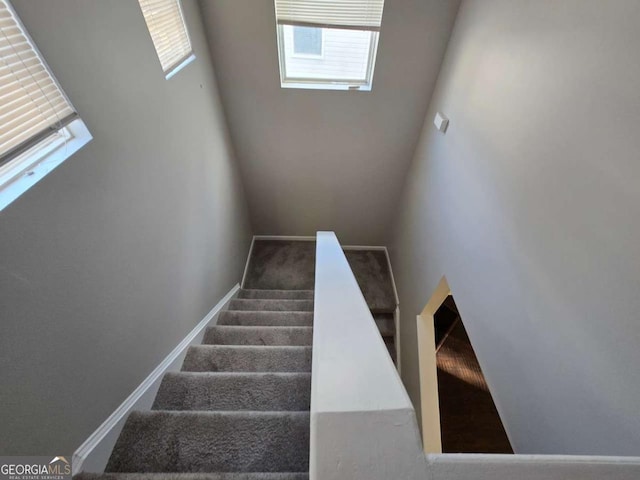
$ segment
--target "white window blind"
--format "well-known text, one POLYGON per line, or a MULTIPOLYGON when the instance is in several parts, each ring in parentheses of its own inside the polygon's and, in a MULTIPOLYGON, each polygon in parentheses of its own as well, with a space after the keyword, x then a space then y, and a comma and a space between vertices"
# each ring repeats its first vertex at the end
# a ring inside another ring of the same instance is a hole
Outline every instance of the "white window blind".
POLYGON ((0 0, 0 163, 4 163, 20 153, 60 130, 76 116, 73 108, 45 65, 13 11, 5 0, 0 0))
POLYGON ((169 72, 180 65, 186 59, 192 55, 192 49, 179 0, 139 0, 140 5, 149 31, 164 72, 169 72))
POLYGON ((376 31, 380 30, 384 4, 384 0, 275 0, 276 18, 279 25, 293 25, 327 27, 376 31))

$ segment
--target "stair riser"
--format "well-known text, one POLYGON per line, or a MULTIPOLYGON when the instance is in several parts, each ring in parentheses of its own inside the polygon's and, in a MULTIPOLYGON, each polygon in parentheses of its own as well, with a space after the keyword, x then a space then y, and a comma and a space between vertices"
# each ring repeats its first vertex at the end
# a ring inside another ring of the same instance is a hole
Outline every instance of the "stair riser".
POLYGON ((383 337, 391 337, 395 336, 395 323, 391 320, 375 320, 376 325, 378 329, 383 337))
POLYGON ((228 326, 218 326, 207 329, 203 342, 205 344, 228 345, 253 345, 276 346, 305 346, 312 345, 313 337, 312 329, 308 327, 250 327, 242 326, 238 327, 228 326))
POLYGON ((164 376, 152 409, 157 410, 198 410, 202 411, 213 410, 223 411, 242 410, 265 411, 299 411, 310 410, 310 400, 311 375, 306 373, 290 374, 273 373, 269 374, 171 373, 164 376))
POLYGON ((313 322, 313 312, 256 312, 234 311, 225 311, 220 313, 217 324, 222 325, 253 326, 312 326, 313 322))
POLYGON ((247 290, 243 289, 239 291, 237 299, 283 299, 306 300, 313 300, 314 296, 313 290, 247 290))
POLYGON ((190 346, 183 364, 182 371, 219 372, 227 371, 250 372, 311 372, 311 347, 241 347, 207 346, 190 346))
POLYGON ((262 472, 242 473, 230 472, 201 474, 197 473, 83 473, 73 476, 73 480, 309 480, 309 473, 270 473, 262 472))
POLYGON ((302 311, 313 311, 313 300, 274 300, 252 299, 234 299, 229 302, 228 310, 233 311, 302 311))
POLYGON ((304 412, 266 413, 252 412, 240 413, 186 412, 133 412, 127 420, 106 468, 108 472, 308 472, 309 414, 304 412))

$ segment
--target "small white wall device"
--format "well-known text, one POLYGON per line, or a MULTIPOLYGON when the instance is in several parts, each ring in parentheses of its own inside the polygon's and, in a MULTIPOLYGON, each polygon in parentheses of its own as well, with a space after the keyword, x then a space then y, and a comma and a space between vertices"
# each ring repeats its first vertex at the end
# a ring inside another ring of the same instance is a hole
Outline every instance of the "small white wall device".
POLYGON ((449 123, 449 119, 443 114, 439 112, 437 112, 434 119, 434 123, 437 128, 440 132, 445 133, 447 129, 449 123))

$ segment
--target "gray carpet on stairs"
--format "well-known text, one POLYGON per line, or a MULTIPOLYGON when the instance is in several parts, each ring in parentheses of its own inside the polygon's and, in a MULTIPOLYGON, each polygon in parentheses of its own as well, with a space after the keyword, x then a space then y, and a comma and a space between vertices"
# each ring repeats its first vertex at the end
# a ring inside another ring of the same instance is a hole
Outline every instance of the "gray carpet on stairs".
POLYGON ((249 345, 282 346, 290 345, 295 346, 308 346, 312 345, 312 327, 268 326, 231 326, 228 325, 211 327, 207 329, 203 342, 205 344, 232 345, 249 345))
POLYGON ((251 299, 255 298, 262 299, 290 299, 313 300, 314 296, 314 290, 270 290, 248 289, 241 289, 238 294, 237 298, 244 299, 251 299))
POLYGON ((153 406, 153 410, 217 410, 221 411, 236 410, 273 411, 307 411, 310 407, 311 374, 306 372, 298 373, 285 372, 255 373, 243 373, 176 372, 165 375, 159 389, 153 406))
POLYGON ((250 311, 313 311, 313 300, 270 299, 254 299, 234 299, 230 301, 228 308, 231 311, 237 310, 250 311))
POLYGON ((273 289, 306 290, 313 289, 315 281, 315 241, 254 240, 253 246, 245 280, 244 288, 251 289, 273 289))
MULTIPOLYGON (((151 411, 136 411, 129 416, 117 441, 104 474, 83 473, 75 477, 81 480, 308 480, 312 336, 314 297, 315 242, 290 242, 257 240, 254 244, 244 287, 229 304, 229 310, 219 313, 216 326, 206 329, 203 344, 188 348, 181 371, 168 373, 164 376, 151 411)), ((386 343, 392 346, 394 330, 392 311, 395 307, 386 258, 378 252, 347 252, 348 259, 386 343)))
POLYGON ((373 315, 374 319, 378 328, 380 332, 383 337, 395 337, 395 330, 394 315, 390 313, 378 313, 373 315))
POLYGON ((189 346, 181 371, 207 371, 211 372, 224 371, 269 372, 279 371, 296 372, 311 372, 311 347, 305 346, 244 346, 210 345, 189 346))
MULTIPOLYGON (((254 240, 252 255, 247 269, 244 287, 250 290, 240 291, 239 298, 249 299, 254 298, 286 298, 290 299, 303 297, 293 297, 281 289, 308 289, 313 287, 315 272, 315 241, 254 240), (277 289, 261 291, 270 293, 262 296, 257 289, 277 289)), ((396 308, 396 303, 391 274, 385 251, 378 249, 368 250, 345 250, 345 255, 354 275, 380 330, 392 359, 396 361, 395 342, 395 325, 393 321, 393 314, 396 308)), ((262 308, 275 311, 278 305, 254 304, 251 309, 262 308)), ((301 294, 305 298, 311 301, 313 297, 307 293, 301 294)))
POLYGON ((228 310, 219 314, 217 325, 207 329, 202 344, 188 348, 181 372, 168 372, 163 378, 151 411, 135 411, 130 414, 115 445, 104 474, 79 474, 76 478, 90 480, 169 480, 308 480, 312 326, 313 322, 313 291, 254 290, 240 290, 239 298, 231 301, 228 310))
POLYGON ((147 412, 133 412, 129 417, 117 441, 107 466, 107 471, 112 472, 302 472, 308 472, 309 412, 253 412, 151 411, 147 412))
POLYGON ((83 473, 73 477, 77 480, 308 480, 309 476, 307 473, 282 473, 260 472, 243 473, 229 472, 221 473, 106 473, 102 474, 92 473, 83 473))
POLYGON ((77 480, 308 480, 309 476, 307 473, 281 473, 259 472, 243 473, 227 472, 221 473, 106 473, 102 474, 92 473, 83 473, 73 477, 77 480))
MULTIPOLYGON (((296 289, 301 290, 313 288, 315 272, 315 241, 254 240, 252 255, 249 263, 244 287, 248 289, 296 289)), ((395 296, 386 255, 383 250, 346 250, 345 255, 367 302, 371 310, 376 313, 393 312, 396 306, 395 296)), ((240 298, 253 298, 251 293, 241 293, 240 298)), ((259 298, 286 298, 274 296, 267 297, 263 296, 259 298)))
POLYGON ((396 300, 386 255, 383 250, 346 250, 345 255, 360 287, 370 309, 374 313, 392 313, 396 307, 396 300))
POLYGON ((272 311, 268 312, 250 311, 225 311, 220 313, 218 320, 218 325, 264 326, 311 326, 313 322, 313 312, 282 312, 272 311))

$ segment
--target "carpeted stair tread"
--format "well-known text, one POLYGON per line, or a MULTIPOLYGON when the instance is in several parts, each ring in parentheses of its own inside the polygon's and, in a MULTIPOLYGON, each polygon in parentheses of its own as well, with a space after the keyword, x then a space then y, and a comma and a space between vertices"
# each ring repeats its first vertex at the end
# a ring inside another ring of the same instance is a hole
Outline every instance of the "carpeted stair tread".
POLYGON ((212 372, 221 371, 267 372, 271 371, 290 372, 311 372, 311 347, 307 346, 234 346, 212 345, 198 345, 189 347, 181 371, 208 371, 212 372))
POLYGON ((392 337, 384 337, 383 339, 386 347, 391 358, 393 362, 393 363, 397 365, 397 355, 394 338, 392 337))
POLYGON ((142 412, 136 411, 129 416, 117 441, 105 471, 110 472, 308 472, 309 452, 309 412, 208 412, 160 411, 142 412))
POLYGON ((260 289, 241 289, 238 294, 238 299, 290 299, 313 300, 314 296, 314 290, 282 290, 260 289))
POLYGON ((257 311, 313 311, 313 300, 301 300, 279 299, 232 299, 229 303, 228 310, 257 311))
POLYGON ((217 325, 224 325, 262 326, 312 326, 313 322, 313 312, 288 312, 266 311, 224 311, 219 314, 217 325))
POLYGON ((310 410, 311 373, 246 373, 172 372, 165 375, 160 386, 153 406, 153 410, 211 410, 226 411, 233 410, 278 411, 297 411, 310 410))
POLYGON ((386 253, 382 250, 345 250, 345 255, 354 275, 371 311, 377 313, 393 312, 396 307, 396 300, 390 271, 386 253))
POLYGON ((312 345, 313 335, 313 331, 312 327, 267 326, 260 327, 244 326, 234 326, 225 325, 210 327, 207 329, 202 344, 231 345, 254 345, 277 346, 293 345, 301 346, 312 345))
POLYGON ((309 480, 309 473, 281 472, 274 473, 270 472, 259 472, 241 473, 233 472, 211 473, 83 473, 73 476, 73 480, 309 480))
POLYGON ((394 315, 390 313, 386 313, 380 314, 373 314, 376 325, 380 332, 383 337, 394 337, 396 328, 395 327, 394 315))
POLYGON ((315 241, 310 241, 255 239, 253 245, 243 287, 250 289, 313 289, 315 280, 315 252, 316 248, 315 241))

